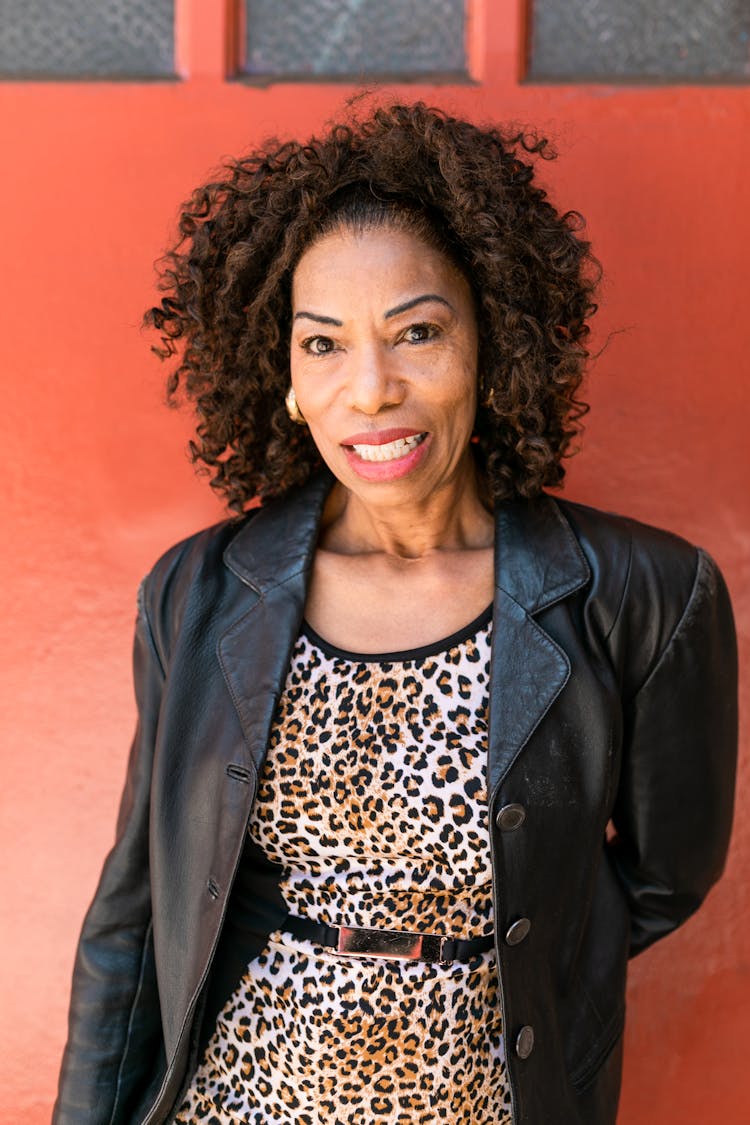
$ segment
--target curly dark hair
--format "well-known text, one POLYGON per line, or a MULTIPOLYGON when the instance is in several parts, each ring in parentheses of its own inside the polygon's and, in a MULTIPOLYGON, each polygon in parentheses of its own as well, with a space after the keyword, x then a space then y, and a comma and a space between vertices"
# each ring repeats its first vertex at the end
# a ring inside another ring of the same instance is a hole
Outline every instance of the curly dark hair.
POLYGON ((304 482, 322 461, 308 432, 290 421, 283 403, 289 384, 290 293, 293 270, 305 248, 327 231, 358 217, 357 225, 405 225, 443 251, 463 271, 473 291, 478 320, 480 382, 475 444, 493 498, 531 497, 563 480, 565 458, 587 407, 576 396, 582 380, 599 269, 588 243, 579 234, 584 222, 577 212, 558 213, 534 179, 535 159, 555 156, 546 140, 516 129, 483 128, 420 104, 380 106, 363 119, 352 118, 305 142, 272 140, 246 157, 227 162, 220 177, 198 188, 180 211, 178 242, 160 262, 161 303, 147 312, 145 322, 160 331, 162 344, 154 349, 164 360, 178 354, 178 366, 168 378, 167 397, 172 405, 186 397, 194 403, 199 423, 189 449, 233 511, 241 513, 252 499, 275 497, 304 482))

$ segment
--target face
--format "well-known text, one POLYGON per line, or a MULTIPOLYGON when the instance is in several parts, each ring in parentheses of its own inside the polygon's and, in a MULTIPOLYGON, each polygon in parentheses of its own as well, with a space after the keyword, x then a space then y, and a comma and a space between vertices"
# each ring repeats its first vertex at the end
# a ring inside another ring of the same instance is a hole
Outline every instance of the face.
POLYGON ((472 296, 467 281, 446 257, 409 232, 387 227, 361 232, 346 229, 325 235, 304 252, 294 274, 292 296, 291 376, 298 403, 319 451, 336 477, 355 494, 373 504, 417 503, 473 471, 469 447, 476 411, 477 381, 477 329, 472 296))

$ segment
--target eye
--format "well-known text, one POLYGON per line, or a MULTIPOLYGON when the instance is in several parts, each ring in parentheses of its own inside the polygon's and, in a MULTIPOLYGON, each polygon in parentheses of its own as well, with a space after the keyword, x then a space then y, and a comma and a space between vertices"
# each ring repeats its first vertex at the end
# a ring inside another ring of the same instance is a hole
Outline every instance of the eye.
POLYGON ((320 335, 316 335, 303 340, 300 345, 305 351, 314 356, 320 356, 328 354, 335 350, 335 342, 329 337, 320 335))
POLYGON ((402 337, 407 343, 414 344, 420 344, 432 339, 437 335, 439 330, 436 325, 425 323, 418 323, 409 326, 404 332, 402 337))

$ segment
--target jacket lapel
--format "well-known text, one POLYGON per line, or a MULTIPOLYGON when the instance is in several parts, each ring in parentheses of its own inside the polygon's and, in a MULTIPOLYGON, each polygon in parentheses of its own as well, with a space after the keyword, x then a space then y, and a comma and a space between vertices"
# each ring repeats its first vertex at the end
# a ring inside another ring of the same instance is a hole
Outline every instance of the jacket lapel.
POLYGON ((590 571, 579 544, 555 501, 545 495, 531 501, 518 501, 499 506, 496 522, 495 562, 496 588, 494 605, 489 730, 488 791, 490 798, 566 683, 571 671, 568 657, 541 626, 534 616, 586 584, 590 571))
POLYGON ((242 529, 229 546, 224 556, 225 565, 249 588, 245 611, 220 638, 218 648, 221 667, 241 724, 254 766, 259 771, 264 758, 277 701, 283 689, 292 652, 303 616, 310 571, 323 507, 332 482, 327 474, 320 474, 286 500, 275 502, 260 510, 242 529))

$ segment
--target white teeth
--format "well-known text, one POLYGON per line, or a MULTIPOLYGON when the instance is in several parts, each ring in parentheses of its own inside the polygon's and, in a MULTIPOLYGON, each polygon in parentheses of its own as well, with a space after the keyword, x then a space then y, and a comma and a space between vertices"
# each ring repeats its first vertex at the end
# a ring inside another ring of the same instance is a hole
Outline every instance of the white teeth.
POLYGON ((426 434, 417 434, 409 437, 397 439, 389 443, 377 445, 369 444, 357 444, 352 447, 362 460, 375 462, 390 461, 404 456, 420 444, 426 434))

